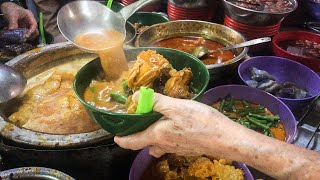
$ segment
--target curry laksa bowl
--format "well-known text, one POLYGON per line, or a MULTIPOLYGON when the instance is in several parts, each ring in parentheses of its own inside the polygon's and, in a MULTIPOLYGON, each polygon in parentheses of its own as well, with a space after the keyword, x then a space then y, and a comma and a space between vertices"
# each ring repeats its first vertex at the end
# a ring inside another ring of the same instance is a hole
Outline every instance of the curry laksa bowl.
MULTIPOLYGON (((243 108, 237 107, 242 105, 242 103, 247 103, 246 107, 253 108, 249 111, 252 112, 254 107, 262 107, 264 111, 269 111, 268 116, 271 116, 270 111, 274 116, 277 115, 280 117, 280 121, 278 123, 282 123, 282 127, 271 126, 271 128, 278 128, 271 130, 272 134, 271 137, 273 136, 279 140, 283 140, 289 143, 292 143, 296 135, 297 131, 297 127, 296 120, 289 108, 280 100, 274 96, 261 90, 247 86, 241 85, 223 85, 206 91, 201 102, 210 106, 215 107, 216 103, 222 104, 222 101, 225 100, 225 104, 227 104, 226 98, 230 97, 233 98, 235 103, 236 103, 237 112, 242 113, 243 108), (275 133, 281 135, 281 129, 284 130, 285 139, 280 139, 275 133), (236 101, 239 100, 239 102, 236 101)), ((269 123, 269 121, 265 122, 261 121, 258 117, 254 119, 260 123, 269 123)), ((235 119, 235 121, 241 124, 247 126, 239 122, 242 121, 242 117, 239 119, 235 119)), ((249 127, 249 128, 260 132, 260 130, 256 127, 249 127)), ((228 110, 228 114, 232 114, 228 110)), ((231 116, 239 116, 237 114, 231 116)), ((220 108, 216 108, 220 111, 220 108)), ((261 115, 259 111, 260 116, 261 115)))
POLYGON ((146 47, 150 46, 171 48, 181 50, 190 53, 198 46, 204 46, 209 47, 209 52, 203 61, 210 73, 210 81, 217 82, 225 81, 227 76, 232 76, 236 71, 237 67, 247 54, 249 48, 239 48, 232 51, 226 51, 222 53, 210 53, 210 49, 216 49, 225 46, 244 42, 245 38, 239 33, 234 30, 223 25, 208 22, 192 20, 182 20, 178 21, 174 21, 153 25, 146 29, 137 36, 135 45, 138 47, 146 47), (185 47, 181 45, 186 44, 185 47))
MULTIPOLYGON (((104 129, 114 135, 127 135, 141 131, 145 129, 163 116, 159 113, 155 112, 144 114, 129 114, 112 112, 99 109, 89 103, 85 100, 84 93, 94 79, 102 72, 100 60, 97 58, 80 69, 75 78, 74 85, 74 89, 77 97, 84 106, 91 117, 93 119, 104 129)), ((192 99, 199 101, 206 88, 209 80, 209 75, 208 71, 202 62, 196 58, 186 53, 175 50, 163 48, 134 48, 125 50, 126 57, 128 61, 135 61, 138 55, 143 51, 154 50, 168 60, 172 67, 177 70, 181 70, 188 67, 194 73, 190 81, 190 89, 192 89, 193 93, 192 99)))
MULTIPOLYGON (((130 180, 153 179, 152 178, 148 178, 151 174, 146 172, 150 172, 150 168, 152 168, 151 166, 155 164, 156 163, 154 163, 157 159, 153 157, 149 154, 149 150, 150 149, 146 148, 139 152, 139 153, 134 160, 130 170, 129 179, 130 180)), ((233 166, 237 169, 241 169, 243 171, 244 179, 245 180, 252 180, 254 179, 250 171, 245 164, 237 162, 233 162, 232 165, 233 166)), ((177 164, 173 164, 174 167, 178 165, 179 167, 178 162, 181 162, 181 158, 180 161, 175 161, 177 164)), ((156 176, 159 177, 160 173, 156 176)), ((156 171, 152 171, 153 174, 156 171)), ((235 178, 235 176, 232 177, 235 178)))

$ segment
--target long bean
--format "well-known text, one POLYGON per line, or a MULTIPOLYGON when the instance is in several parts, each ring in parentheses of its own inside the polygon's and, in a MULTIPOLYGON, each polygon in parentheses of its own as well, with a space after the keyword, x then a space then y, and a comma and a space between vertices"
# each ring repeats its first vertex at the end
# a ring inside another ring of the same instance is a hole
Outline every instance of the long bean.
POLYGON ((270 130, 271 129, 267 130, 269 131, 270 138, 271 136, 273 139, 274 136, 270 130))
POLYGON ((272 121, 280 120, 280 117, 278 115, 274 116, 261 115, 252 113, 249 113, 249 116, 252 117, 259 119, 261 119, 265 120, 272 121))
POLYGON ((274 122, 270 122, 266 124, 268 125, 267 126, 271 127, 272 125, 273 127, 274 122))
POLYGON ((117 102, 122 103, 120 104, 125 104, 125 103, 127 99, 127 97, 120 94, 111 92, 110 95, 111 98, 117 102))
POLYGON ((250 122, 263 129, 268 129, 270 128, 266 125, 259 122, 253 118, 248 116, 246 116, 246 119, 250 122))
POLYGON ((225 100, 223 99, 220 104, 219 111, 222 112, 223 112, 223 108, 225 103, 225 100))
POLYGON ((245 108, 246 107, 251 107, 249 103, 243 100, 242 101, 242 102, 245 108))

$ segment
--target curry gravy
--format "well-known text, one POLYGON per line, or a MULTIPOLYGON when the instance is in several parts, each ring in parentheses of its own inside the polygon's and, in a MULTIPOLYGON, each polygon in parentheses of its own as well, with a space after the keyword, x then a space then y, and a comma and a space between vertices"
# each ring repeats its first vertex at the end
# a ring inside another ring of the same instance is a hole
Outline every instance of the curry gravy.
POLYGON ((107 31, 89 33, 81 34, 74 38, 75 43, 81 46, 91 50, 95 52, 100 56, 101 64, 107 80, 111 81, 115 81, 121 76, 122 72, 128 69, 127 61, 125 55, 123 48, 123 44, 125 37, 120 32, 112 30, 105 30, 107 31))
POLYGON ((189 53, 190 53, 198 46, 204 46, 208 48, 209 49, 208 54, 206 57, 200 58, 204 64, 208 65, 213 64, 221 63, 232 59, 235 57, 235 54, 231 51, 215 52, 211 52, 214 50, 225 47, 224 45, 217 42, 199 37, 174 37, 176 38, 171 38, 160 41, 153 44, 153 46, 158 47, 163 47, 175 49, 189 53))

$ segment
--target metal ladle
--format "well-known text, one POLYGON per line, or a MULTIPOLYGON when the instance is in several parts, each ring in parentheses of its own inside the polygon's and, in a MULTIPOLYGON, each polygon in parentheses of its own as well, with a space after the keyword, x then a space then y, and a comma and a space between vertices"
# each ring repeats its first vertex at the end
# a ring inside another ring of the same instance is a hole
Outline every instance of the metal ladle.
MULTIPOLYGON (((76 1, 69 3, 62 7, 58 13, 57 17, 57 21, 58 27, 63 36, 77 46, 83 49, 92 52, 96 50, 86 48, 75 43, 74 38, 81 34, 102 32, 108 30, 114 30, 119 32, 125 36, 126 32, 125 25, 126 21, 134 12, 148 4, 159 0, 140 0, 136 2, 125 7, 118 13, 113 12, 113 11, 102 4, 98 2, 94 1, 76 1)), ((103 50, 102 48, 98 50, 103 50)))
MULTIPOLYGON (((221 52, 233 49, 244 47, 246 47, 262 43, 269 42, 271 41, 271 38, 269 37, 262 37, 264 38, 259 38, 248 41, 245 41, 245 42, 233 45, 218 49, 214 50, 210 50, 210 53, 221 52)), ((190 53, 194 56, 198 58, 200 58, 207 54, 209 51, 209 49, 207 47, 203 46, 198 46, 190 53)))
POLYGON ((25 88, 27 81, 25 77, 22 74, 11 67, 3 64, 0 64, 0 103, 2 103, 9 100, 14 98, 22 93, 25 88))

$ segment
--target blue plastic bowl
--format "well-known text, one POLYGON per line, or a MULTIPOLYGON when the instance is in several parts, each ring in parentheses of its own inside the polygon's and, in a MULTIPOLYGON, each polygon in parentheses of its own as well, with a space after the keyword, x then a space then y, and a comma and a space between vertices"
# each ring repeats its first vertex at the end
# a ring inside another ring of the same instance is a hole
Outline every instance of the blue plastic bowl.
POLYGON ((305 10, 308 15, 316 21, 320 21, 320 3, 315 0, 305 0, 305 10))
POLYGON ((206 91, 203 97, 201 102, 210 106, 219 101, 223 98, 229 95, 236 99, 240 99, 243 100, 264 106, 274 114, 279 115, 281 119, 280 121, 284 126, 286 133, 286 137, 285 142, 292 143, 296 135, 297 131, 297 125, 296 120, 294 116, 288 107, 276 97, 270 94, 258 89, 243 85, 225 85, 223 86, 219 86, 206 91))
POLYGON ((253 67, 269 72, 275 78, 277 82, 283 83, 286 82, 290 82, 294 83, 298 86, 306 89, 309 93, 310 97, 299 99, 294 99, 277 97, 284 103, 293 111, 299 110, 299 108, 302 108, 309 104, 316 96, 320 94, 320 78, 318 74, 317 74, 309 68, 297 62, 288 59, 272 56, 263 56, 259 57, 254 57, 247 60, 240 64, 238 68, 238 74, 241 79, 243 83, 249 85, 245 82, 250 79, 250 69, 253 67))
MULTIPOLYGON (((131 167, 129 176, 129 180, 140 180, 143 174, 149 167, 156 158, 155 158, 150 155, 149 154, 149 149, 147 148, 145 148, 137 155, 131 167)), ((248 180, 254 180, 254 179, 250 171, 246 165, 242 163, 237 162, 233 162, 233 165, 237 168, 239 168, 243 170, 245 178, 243 179, 248 180)))

